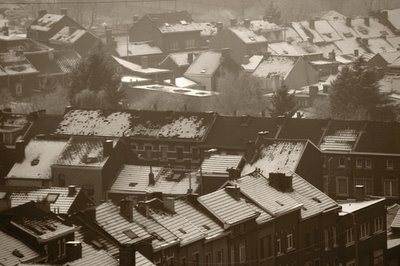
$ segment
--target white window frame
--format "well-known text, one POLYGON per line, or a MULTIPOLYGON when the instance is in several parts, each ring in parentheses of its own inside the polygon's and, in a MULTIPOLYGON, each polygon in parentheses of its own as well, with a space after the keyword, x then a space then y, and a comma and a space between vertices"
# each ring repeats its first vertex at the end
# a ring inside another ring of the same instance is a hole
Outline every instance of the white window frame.
POLYGON ((397 193, 393 193, 396 192, 397 180, 390 178, 385 178, 383 181, 383 196, 388 197, 395 197, 397 193), (386 191, 386 182, 388 182, 390 183, 390 187, 389 191, 386 191))
POLYGON ((246 246, 245 241, 241 241, 239 244, 239 262, 242 263, 246 263, 246 246))
POLYGON ((329 250, 329 233, 328 229, 325 229, 324 232, 324 240, 325 250, 329 250))
POLYGON ((21 82, 17 82, 19 83, 15 83, 15 92, 17 97, 22 96, 23 93, 22 84, 21 82))
POLYGON ((281 239, 279 238, 277 238, 277 255, 281 255, 282 253, 282 246, 281 239))
POLYGON ((293 234, 288 234, 287 237, 287 251, 294 249, 294 247, 293 234))
POLYGON ((360 239, 365 239, 369 237, 370 236, 369 223, 365 222, 360 225, 360 239))
POLYGON ((374 220, 374 233, 379 233, 383 231, 384 231, 383 217, 379 216, 381 217, 376 217, 374 220))
POLYGON ((339 196, 348 196, 349 192, 348 183, 348 177, 346 176, 337 176, 336 179, 336 194, 339 196), (339 185, 339 181, 341 180, 345 180, 346 182, 346 191, 345 193, 341 193, 341 191, 339 191, 340 186, 339 185))
POLYGON ((372 160, 370 159, 365 159, 365 168, 368 169, 372 169, 372 160))
POLYGON ((386 169, 389 170, 393 170, 394 168, 394 161, 391 159, 387 159, 386 162, 386 169))
POLYGON ((355 243, 354 238, 354 228, 352 227, 350 228, 345 231, 346 233, 346 246, 349 246, 354 244, 355 243))
POLYGON ((363 159, 357 158, 356 161, 356 168, 360 168, 359 169, 363 168, 363 159))

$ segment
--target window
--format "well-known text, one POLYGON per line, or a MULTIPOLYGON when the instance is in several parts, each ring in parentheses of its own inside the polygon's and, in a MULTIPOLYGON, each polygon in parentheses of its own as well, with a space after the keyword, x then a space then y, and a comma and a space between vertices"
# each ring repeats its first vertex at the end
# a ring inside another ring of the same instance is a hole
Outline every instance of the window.
POLYGON ((348 195, 348 181, 347 177, 343 177, 337 177, 336 180, 336 191, 337 195, 346 196, 348 195))
POLYGON ((384 196, 389 197, 397 196, 398 192, 397 191, 397 184, 396 180, 392 179, 385 179, 383 183, 384 192, 384 196))
POLYGON ((372 265, 377 266, 383 266, 384 264, 383 265, 384 260, 383 255, 383 251, 381 248, 380 250, 376 250, 373 252, 374 260, 374 264, 372 265))
POLYGON ((383 231, 384 227, 383 226, 383 217, 376 217, 374 220, 374 232, 378 232, 383 231))
POLYGON ((339 246, 337 244, 336 227, 332 227, 332 238, 333 246, 335 247, 339 246))
POLYGON ((168 146, 160 146, 161 155, 161 159, 165 160, 166 159, 168 158, 168 146))
POLYGON ((346 231, 346 246, 352 245, 354 242, 353 233, 354 229, 352 228, 348 229, 346 231))
POLYGON ((144 146, 145 152, 145 158, 147 159, 151 159, 152 157, 152 146, 150 145, 146 145, 144 146))
POLYGON ((369 235, 369 223, 364 223, 360 225, 360 239, 367 238, 369 235))
POLYGON ((372 168, 372 161, 369 159, 365 159, 365 168, 370 169, 372 168))
POLYGON ((23 93, 22 88, 22 83, 16 83, 15 86, 15 90, 16 96, 22 96, 22 91, 23 93))
POLYGON ((211 266, 212 261, 211 260, 211 254, 210 253, 206 253, 205 258, 205 265, 207 266, 211 266))
POLYGON ((363 160, 361 159, 356 159, 356 168, 362 168, 363 166, 363 160))
POLYGON ((339 160, 339 167, 344 168, 345 166, 345 157, 340 157, 339 160))
POLYGON ((288 234, 287 237, 287 250, 290 250, 294 248, 293 245, 293 234, 288 234))
POLYGON ((283 254, 282 253, 282 249, 281 240, 279 237, 277 240, 277 255, 283 254))
POLYGON ((195 39, 189 39, 185 40, 185 47, 188 49, 197 47, 196 46, 196 44, 195 39))
POLYGON ((171 41, 169 44, 169 49, 172 50, 177 50, 179 49, 179 45, 178 41, 171 41))
POLYGON ((387 160, 386 161, 386 169, 389 170, 393 170, 394 166, 393 160, 389 160, 391 159, 387 160))
POLYGON ((324 175, 323 178, 323 192, 326 194, 328 194, 329 190, 329 179, 328 175, 324 175))
POLYGON ((176 147, 176 157, 178 160, 182 160, 183 158, 183 147, 176 147))
POLYGON ((328 230, 324 230, 324 236, 325 250, 328 250, 329 248, 329 232, 328 230))
POLYGON ((246 248, 245 243, 243 240, 241 243, 240 241, 239 248, 239 262, 241 263, 245 263, 246 261, 246 248))
POLYGON ((173 266, 174 264, 174 257, 175 259, 174 254, 172 251, 172 254, 166 256, 167 262, 167 266, 173 266))
POLYGON ((196 252, 192 254, 192 265, 195 266, 199 266, 200 263, 199 258, 199 254, 200 253, 196 252))

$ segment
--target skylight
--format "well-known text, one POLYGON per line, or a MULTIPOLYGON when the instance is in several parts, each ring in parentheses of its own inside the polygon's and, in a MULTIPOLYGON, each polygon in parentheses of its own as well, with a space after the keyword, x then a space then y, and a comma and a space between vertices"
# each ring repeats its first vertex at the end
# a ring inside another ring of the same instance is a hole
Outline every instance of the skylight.
POLYGON ((57 193, 48 193, 46 197, 46 201, 50 203, 52 203, 56 202, 57 198, 58 200, 59 194, 57 193))
POLYGON ((207 230, 208 230, 212 229, 207 225, 203 224, 205 225, 202 225, 204 229, 205 228, 207 230))
POLYGON ((123 230, 125 231, 121 232, 131 239, 134 239, 138 237, 137 234, 132 231, 133 230, 128 229, 127 230, 123 230))
POLYGON ((321 200, 315 197, 314 197, 311 199, 318 203, 321 203, 321 200))
POLYGON ((182 228, 177 229, 183 234, 187 234, 187 232, 182 228))
POLYGON ((279 201, 275 201, 278 205, 283 206, 285 205, 279 201))

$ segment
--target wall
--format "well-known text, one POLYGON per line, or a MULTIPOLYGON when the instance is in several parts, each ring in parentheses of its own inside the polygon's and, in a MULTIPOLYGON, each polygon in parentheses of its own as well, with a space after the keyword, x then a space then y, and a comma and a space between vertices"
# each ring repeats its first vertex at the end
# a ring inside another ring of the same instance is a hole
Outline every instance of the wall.
POLYGON ((322 166, 323 162, 322 155, 318 148, 311 143, 307 143, 300 160, 296 168, 295 172, 310 183, 322 191, 323 186, 322 181, 323 171, 322 166))

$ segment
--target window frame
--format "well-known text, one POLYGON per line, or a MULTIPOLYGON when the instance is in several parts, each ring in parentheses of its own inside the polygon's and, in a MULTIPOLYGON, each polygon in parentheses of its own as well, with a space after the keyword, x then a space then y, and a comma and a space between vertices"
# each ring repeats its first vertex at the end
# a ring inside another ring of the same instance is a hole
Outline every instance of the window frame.
POLYGON ((341 168, 345 168, 346 166, 346 157, 339 157, 338 162, 338 167, 341 168), (341 160, 343 160, 343 164, 342 165, 341 160))
POLYGON ((367 222, 360 224, 360 237, 358 238, 362 239, 366 239, 369 238, 370 234, 370 232, 369 223, 367 222))
POLYGON ((239 243, 239 263, 243 264, 246 263, 246 244, 244 240, 239 243))
POLYGON ((336 176, 336 195, 341 196, 348 196, 349 194, 349 190, 348 177, 346 176, 336 176), (341 193, 340 188, 339 181, 342 181, 340 180, 345 180, 346 186, 346 191, 345 193, 341 193))
POLYGON ((356 168, 358 169, 362 169, 363 167, 363 159, 359 158, 356 158, 356 168))
POLYGON ((383 183, 383 196, 386 197, 394 197, 398 196, 397 185, 397 180, 393 178, 384 178, 383 183), (386 188, 386 183, 389 182, 390 184, 390 193, 387 193, 386 188))
POLYGON ((346 247, 349 246, 353 245, 355 243, 354 234, 354 228, 352 227, 347 229, 346 228, 345 234, 346 232, 346 237, 345 241, 346 239, 345 245, 346 247))
POLYGON ((293 234, 291 233, 287 235, 287 251, 293 250, 294 248, 294 241, 293 234))
POLYGON ((282 249, 282 247, 281 238, 278 238, 276 239, 277 243, 277 254, 278 256, 283 254, 282 249))

